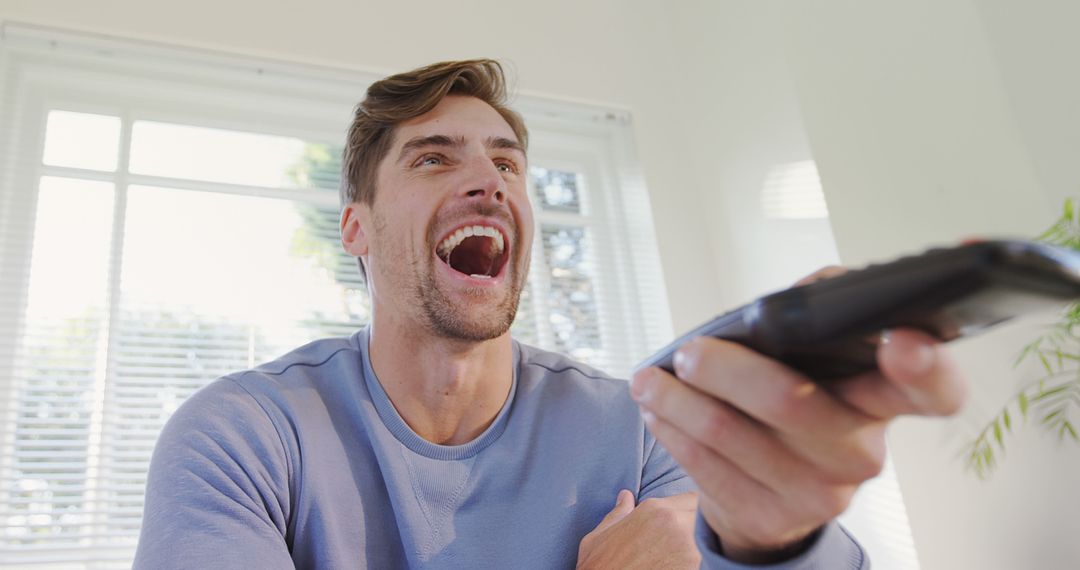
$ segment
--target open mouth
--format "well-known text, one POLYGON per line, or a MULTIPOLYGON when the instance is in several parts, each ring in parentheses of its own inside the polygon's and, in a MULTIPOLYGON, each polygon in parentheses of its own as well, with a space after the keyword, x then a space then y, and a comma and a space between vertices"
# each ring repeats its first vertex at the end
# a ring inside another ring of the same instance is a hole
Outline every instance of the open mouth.
POLYGON ((503 234, 495 227, 482 225, 470 225, 458 229, 447 236, 441 241, 436 250, 437 256, 453 270, 473 278, 488 279, 498 276, 509 258, 509 254, 503 234))

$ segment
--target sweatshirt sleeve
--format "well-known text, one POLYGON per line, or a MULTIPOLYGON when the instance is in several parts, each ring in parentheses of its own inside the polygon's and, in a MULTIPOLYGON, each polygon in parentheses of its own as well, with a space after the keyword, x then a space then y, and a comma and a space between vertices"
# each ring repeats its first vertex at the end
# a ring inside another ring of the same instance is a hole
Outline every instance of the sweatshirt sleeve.
POLYGON ((259 568, 264 570, 293 568, 286 537, 290 511, 289 462, 281 437, 267 414, 253 396, 233 380, 226 378, 212 383, 189 398, 168 421, 155 447, 149 470, 142 528, 134 565, 134 569, 209 568, 259 568))
POLYGON ((644 429, 644 455, 641 484, 637 499, 638 504, 645 499, 666 497, 682 493, 698 490, 696 485, 683 469, 647 429, 644 429))
POLYGON ((821 529, 808 549, 797 557, 777 564, 748 566, 728 560, 721 553, 720 541, 699 512, 696 523, 695 536, 698 547, 702 555, 702 568, 712 570, 869 570, 870 564, 869 559, 861 547, 849 533, 836 521, 832 521, 821 529))

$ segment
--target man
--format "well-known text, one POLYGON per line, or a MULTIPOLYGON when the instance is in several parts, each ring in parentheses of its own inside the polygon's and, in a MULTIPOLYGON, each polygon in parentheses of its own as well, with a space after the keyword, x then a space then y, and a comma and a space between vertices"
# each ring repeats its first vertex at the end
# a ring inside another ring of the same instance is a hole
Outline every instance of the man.
POLYGON ((629 395, 626 384, 561 356, 518 344, 508 334, 526 276, 534 227, 525 184, 527 132, 518 114, 505 107, 505 85, 497 62, 482 60, 438 64, 376 82, 357 109, 346 148, 341 229, 343 246, 360 261, 372 298, 372 323, 348 339, 316 341, 262 367, 221 378, 196 394, 170 419, 154 452, 136 567, 351 568, 429 567, 433 568, 684 567, 741 568, 740 563, 780 563, 780 568, 860 568, 869 565, 859 546, 832 520, 845 508, 858 484, 877 474, 883 462, 885 422, 900 413, 947 413, 959 406, 963 389, 948 361, 926 337, 899 330, 878 350, 882 372, 838 382, 828 393, 805 378, 738 345, 703 338, 688 345, 675 360, 678 379, 655 368, 636 375, 629 395))

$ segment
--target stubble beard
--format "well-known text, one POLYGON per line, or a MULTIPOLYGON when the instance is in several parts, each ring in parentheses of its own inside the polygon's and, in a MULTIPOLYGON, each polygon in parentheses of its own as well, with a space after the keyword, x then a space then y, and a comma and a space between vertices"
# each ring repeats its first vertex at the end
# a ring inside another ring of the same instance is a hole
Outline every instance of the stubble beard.
MULTIPOLYGON (((399 285, 412 288, 410 294, 412 305, 421 309, 421 317, 431 332, 439 337, 472 342, 480 342, 494 339, 506 333, 515 319, 529 264, 527 254, 518 249, 512 253, 505 269, 508 274, 508 287, 501 299, 494 303, 483 298, 492 294, 487 288, 466 289, 464 293, 478 302, 474 305, 463 305, 450 297, 440 288, 436 275, 435 263, 442 263, 432 257, 422 257, 411 262, 407 271, 398 274, 399 285)), ((373 217, 374 236, 386 235, 387 220, 377 212, 373 217)), ((405 252, 396 252, 398 260, 408 257, 405 252)), ((383 251, 393 251, 384 244, 383 251)), ((487 211, 480 211, 485 215, 493 215, 487 211)))
MULTIPOLYGON (((477 308, 467 305, 462 305, 449 298, 439 286, 435 277, 434 261, 430 261, 416 293, 428 324, 434 333, 441 337, 473 342, 479 342, 493 339, 503 335, 509 330, 515 318, 523 286, 523 277, 525 273, 519 265, 519 260, 515 257, 510 260, 511 278, 508 288, 502 298, 495 304, 483 303, 477 308)), ((466 290, 465 294, 482 302, 482 297, 490 294, 487 290, 478 289, 466 290)))
MULTIPOLYGON (((419 289, 416 293, 425 318, 431 331, 440 337, 470 342, 482 342, 502 336, 509 330, 515 318, 528 269, 528 249, 522 249, 517 242, 518 235, 516 231, 509 242, 517 246, 513 249, 504 269, 507 285, 501 298, 494 298, 494 292, 488 287, 467 288, 462 291, 467 298, 466 302, 451 296, 439 284, 436 264, 443 262, 429 257, 417 269, 419 289)), ((486 217, 502 218, 507 227, 516 227, 507 211, 497 207, 475 206, 456 212, 445 212, 445 216, 452 218, 468 213, 486 217)), ((433 230, 440 224, 434 223, 429 234, 429 241, 434 244, 438 238, 433 230)))

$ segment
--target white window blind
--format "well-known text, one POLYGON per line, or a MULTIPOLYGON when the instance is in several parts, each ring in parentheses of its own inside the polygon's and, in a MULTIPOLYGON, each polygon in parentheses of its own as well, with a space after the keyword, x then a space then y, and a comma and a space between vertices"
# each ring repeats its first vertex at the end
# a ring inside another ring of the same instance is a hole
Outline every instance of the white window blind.
MULTIPOLYGON (((105 568, 129 566, 140 524, 147 463, 161 425, 186 397, 221 374, 248 367, 319 337, 348 335, 368 319, 367 293, 339 243, 337 194, 341 146, 352 108, 374 76, 6 24, 0 48, 0 567, 105 568)), ((538 223, 530 278, 513 331, 523 341, 558 350, 620 375, 672 336, 644 187, 635 169, 626 113, 522 97, 517 103, 532 131, 530 188, 538 223)))

